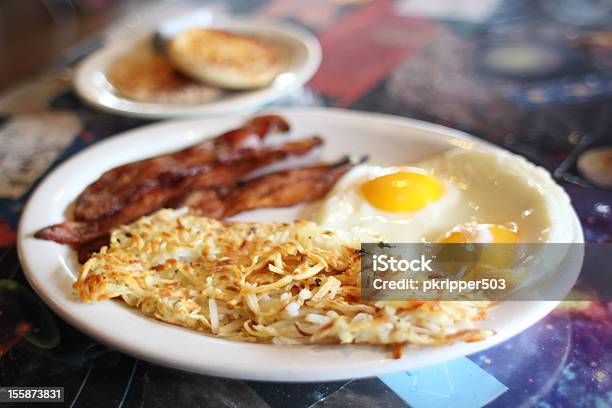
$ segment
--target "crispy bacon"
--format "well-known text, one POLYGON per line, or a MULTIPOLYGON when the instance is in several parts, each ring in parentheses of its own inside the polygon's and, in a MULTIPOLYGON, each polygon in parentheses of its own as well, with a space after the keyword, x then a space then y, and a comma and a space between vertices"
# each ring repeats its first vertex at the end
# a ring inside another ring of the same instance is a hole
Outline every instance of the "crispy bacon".
POLYGON ((226 195, 229 188, 224 188, 220 189, 209 188, 189 192, 183 196, 168 202, 167 207, 172 208, 176 208, 189 207, 197 211, 199 215, 217 219, 222 219, 225 211, 225 205, 223 201, 223 196, 226 195))
POLYGON ((263 139, 270 133, 289 130, 289 125, 279 115, 257 116, 245 123, 242 127, 176 152, 162 155, 117 167, 106 172, 96 181, 87 187, 76 200, 74 214, 75 221, 68 221, 45 228, 35 233, 36 237, 70 245, 79 252, 79 260, 83 262, 104 245, 108 244, 109 232, 113 229, 164 207, 179 208, 187 205, 203 216, 221 219, 252 209, 268 207, 283 207, 318 199, 330 190, 337 180, 355 164, 346 159, 331 165, 323 165, 272 172, 244 182, 238 181, 253 171, 293 155, 304 155, 323 142, 318 136, 270 147, 263 145, 263 139))
POLYGON ((215 218, 226 218, 242 212, 259 208, 276 207, 286 207, 315 200, 326 194, 339 178, 349 170, 355 164, 346 158, 334 164, 284 170, 266 174, 240 184, 232 188, 194 190, 171 202, 168 206, 172 208, 189 207, 197 211, 199 215, 215 218))
POLYGON ((338 179, 355 165, 347 158, 334 164, 292 169, 266 174, 251 180, 231 191, 223 200, 225 206, 224 217, 229 217, 242 212, 259 208, 280 207, 286 207, 301 203, 313 201, 320 198, 328 192, 338 179))
POLYGON ((288 142, 276 147, 272 147, 257 149, 246 149, 235 152, 231 157, 218 160, 203 166, 160 174, 157 185, 125 205, 110 216, 94 221, 69 221, 44 228, 34 235, 38 238, 50 240, 78 247, 104 236, 113 228, 130 222, 163 207, 166 203, 195 189, 212 188, 235 184, 240 178, 257 169, 292 155, 303 155, 322 143, 318 136, 293 142, 288 142))
POLYGON ((117 167, 106 172, 96 181, 88 186, 75 201, 74 218, 79 221, 96 221, 109 216, 119 211, 130 202, 137 200, 144 194, 158 187, 158 180, 161 174, 183 171, 195 167, 200 167, 228 156, 232 157, 236 151, 247 149, 255 149, 261 147, 263 139, 270 133, 289 130, 289 126, 285 120, 279 116, 273 115, 254 117, 241 127, 225 133, 213 139, 208 140, 182 150, 127 164, 117 167))
MULTIPOLYGON (((347 158, 334 164, 284 170, 263 175, 234 187, 210 188, 191 191, 168 202, 167 207, 174 208, 189 207, 200 215, 218 219, 226 218, 244 211, 269 207, 284 207, 315 200, 326 194, 340 177, 356 164, 347 158)), ((108 234, 78 248, 80 262, 84 262, 104 245, 108 245, 108 234)), ((78 234, 84 231, 74 231, 78 234)))
POLYGON ((109 233, 103 236, 87 243, 77 248, 78 260, 81 264, 85 263, 92 255, 100 250, 104 246, 109 245, 110 238, 109 233))

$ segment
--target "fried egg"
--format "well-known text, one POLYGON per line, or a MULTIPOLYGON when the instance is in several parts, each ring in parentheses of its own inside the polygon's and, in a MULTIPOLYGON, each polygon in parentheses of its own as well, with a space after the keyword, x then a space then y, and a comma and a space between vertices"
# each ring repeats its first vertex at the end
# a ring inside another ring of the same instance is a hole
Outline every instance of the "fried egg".
POLYGON ((539 168, 519 156, 490 149, 466 150, 456 148, 409 166, 387 167, 361 165, 347 173, 327 196, 309 214, 310 218, 324 226, 351 231, 375 231, 387 242, 496 243, 539 242, 571 242, 573 238, 572 215, 568 197, 544 169, 539 168))
POLYGON ((434 175, 422 168, 412 167, 385 167, 361 165, 353 169, 339 180, 328 196, 312 211, 311 218, 318 223, 327 227, 346 230, 352 233, 363 235, 364 231, 374 231, 385 241, 406 242, 418 242, 429 235, 434 220, 443 225, 450 225, 461 219, 452 212, 459 205, 460 191, 456 186, 434 175))

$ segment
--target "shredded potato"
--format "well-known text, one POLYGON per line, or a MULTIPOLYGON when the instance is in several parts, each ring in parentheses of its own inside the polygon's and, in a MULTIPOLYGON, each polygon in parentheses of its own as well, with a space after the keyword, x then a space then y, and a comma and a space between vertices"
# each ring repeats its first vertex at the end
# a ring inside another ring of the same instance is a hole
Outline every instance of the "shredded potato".
POLYGON ((457 341, 479 341, 490 335, 491 331, 476 328, 473 322, 485 316, 490 303, 471 301, 360 302, 360 267, 359 244, 348 234, 328 230, 311 222, 265 223, 223 222, 190 214, 183 210, 161 210, 130 225, 118 228, 112 233, 110 247, 105 247, 86 262, 74 287, 84 302, 97 301, 118 297, 144 314, 166 322, 190 328, 225 338, 245 341, 282 344, 335 343, 360 343, 393 345, 396 354, 400 344, 421 345, 439 345, 457 341))

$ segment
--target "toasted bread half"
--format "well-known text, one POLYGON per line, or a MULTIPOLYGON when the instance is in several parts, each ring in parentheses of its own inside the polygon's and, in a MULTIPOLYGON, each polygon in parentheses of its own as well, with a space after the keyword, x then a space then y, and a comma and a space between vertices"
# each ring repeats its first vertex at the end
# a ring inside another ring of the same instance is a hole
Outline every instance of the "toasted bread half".
POLYGON ((245 35, 212 29, 192 28, 178 35, 169 42, 167 49, 167 54, 173 66, 191 78, 222 88, 233 90, 243 90, 259 88, 269 85, 284 68, 286 64, 286 58, 282 49, 266 41, 245 35))

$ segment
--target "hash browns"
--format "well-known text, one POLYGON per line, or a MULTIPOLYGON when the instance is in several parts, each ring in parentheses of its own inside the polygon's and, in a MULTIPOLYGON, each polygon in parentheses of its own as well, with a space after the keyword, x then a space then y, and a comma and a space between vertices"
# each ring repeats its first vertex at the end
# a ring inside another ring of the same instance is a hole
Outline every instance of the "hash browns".
POLYGON ((84 302, 119 298, 148 316, 170 323, 229 339, 277 344, 342 343, 391 344, 398 350, 402 344, 419 345, 439 345, 461 340, 474 341, 482 340, 493 332, 474 327, 474 321, 486 316, 489 302, 364 302, 360 301, 360 265, 359 246, 349 234, 339 231, 330 231, 311 222, 271 223, 224 222, 194 215, 185 210, 163 210, 113 231, 110 245, 92 256, 84 265, 74 288, 84 302))

